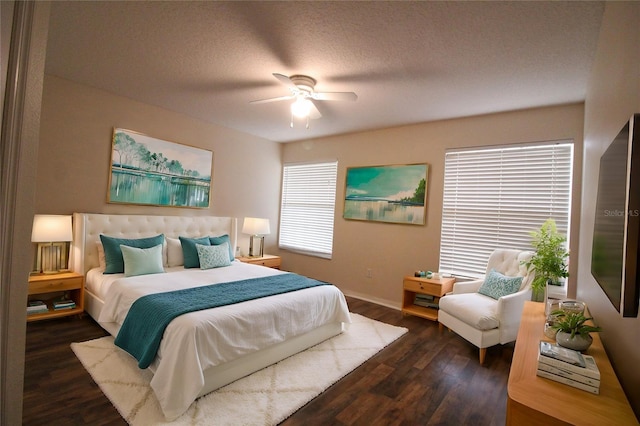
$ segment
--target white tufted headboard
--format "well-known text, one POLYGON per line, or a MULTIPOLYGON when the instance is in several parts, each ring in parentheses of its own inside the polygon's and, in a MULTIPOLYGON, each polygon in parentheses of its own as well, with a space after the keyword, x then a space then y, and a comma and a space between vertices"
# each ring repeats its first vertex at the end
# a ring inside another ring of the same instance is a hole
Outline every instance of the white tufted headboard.
POLYGON ((73 242, 71 247, 70 264, 73 271, 85 275, 90 269, 98 266, 98 256, 96 243, 99 239, 99 234, 122 238, 139 238, 153 236, 163 233, 166 237, 178 238, 180 236, 192 237, 229 235, 232 247, 237 247, 237 218, 227 217, 199 216, 192 217, 170 216, 129 215, 106 214, 73 213, 73 242))

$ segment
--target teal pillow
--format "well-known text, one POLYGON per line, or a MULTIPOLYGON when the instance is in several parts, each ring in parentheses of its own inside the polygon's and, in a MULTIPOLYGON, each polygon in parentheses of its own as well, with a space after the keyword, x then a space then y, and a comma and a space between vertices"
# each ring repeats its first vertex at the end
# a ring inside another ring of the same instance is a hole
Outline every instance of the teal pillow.
POLYGON ((232 262, 235 258, 233 248, 230 241, 229 235, 226 234, 218 237, 210 237, 210 243, 215 246, 220 245, 226 242, 228 246, 229 258, 232 262))
POLYGON ((180 236, 179 238, 182 246, 184 261, 184 268, 199 268, 200 264, 196 247, 196 244, 211 246, 210 242, 209 237, 195 238, 189 238, 180 236))
POLYGON ((208 269, 229 266, 231 263, 229 257, 228 243, 224 243, 211 246, 196 244, 200 265, 201 269, 208 269))
POLYGON ((150 248, 139 248, 122 245, 120 246, 124 262, 124 273, 127 277, 140 275, 160 273, 164 272, 162 257, 162 252, 163 244, 158 245, 150 248))
POLYGON ((111 237, 101 234, 100 237, 103 247, 105 255, 105 260, 106 264, 104 274, 124 273, 124 262, 120 246, 122 245, 139 248, 150 248, 160 244, 161 246, 164 241, 164 235, 162 234, 152 237, 136 239, 128 239, 111 237))
POLYGON ((478 290, 478 293, 491 297, 497 300, 501 297, 517 292, 520 288, 522 283, 523 277, 508 277, 492 269, 486 277, 485 281, 478 290))

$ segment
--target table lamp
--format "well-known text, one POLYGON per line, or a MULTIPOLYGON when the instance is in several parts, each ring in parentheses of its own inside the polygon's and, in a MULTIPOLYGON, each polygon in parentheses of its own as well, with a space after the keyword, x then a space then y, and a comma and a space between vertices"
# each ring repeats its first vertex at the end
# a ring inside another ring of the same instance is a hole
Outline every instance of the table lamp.
POLYGON ((67 269, 67 255, 65 243, 72 241, 72 217, 65 215, 34 215, 31 241, 38 244, 36 269, 41 273, 56 273, 63 269, 67 269))
POLYGON ((264 236, 270 234, 270 230, 269 219, 259 218, 246 217, 244 220, 242 232, 250 235, 250 241, 249 256, 252 257, 256 256, 254 253, 254 248, 253 241, 255 237, 260 238, 260 248, 258 256, 261 257, 264 255, 264 236))

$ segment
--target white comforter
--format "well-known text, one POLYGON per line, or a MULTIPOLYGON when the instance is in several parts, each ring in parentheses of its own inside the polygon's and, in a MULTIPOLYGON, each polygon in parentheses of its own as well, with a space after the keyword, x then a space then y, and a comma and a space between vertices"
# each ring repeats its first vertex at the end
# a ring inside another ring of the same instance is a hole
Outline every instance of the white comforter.
MULTIPOLYGON (((302 290, 183 315, 173 320, 166 329, 156 359, 150 367, 154 374, 151 384, 166 418, 172 420, 181 415, 198 396, 204 385, 203 371, 209 368, 268 347, 312 330, 327 323, 338 322, 350 323, 348 308, 343 294, 334 286, 319 286, 302 290)), ((207 270, 193 269, 183 269, 159 274, 113 279, 106 294, 99 322, 122 324, 132 303, 143 295, 250 278, 285 273, 278 270, 234 261, 231 266, 207 270)))

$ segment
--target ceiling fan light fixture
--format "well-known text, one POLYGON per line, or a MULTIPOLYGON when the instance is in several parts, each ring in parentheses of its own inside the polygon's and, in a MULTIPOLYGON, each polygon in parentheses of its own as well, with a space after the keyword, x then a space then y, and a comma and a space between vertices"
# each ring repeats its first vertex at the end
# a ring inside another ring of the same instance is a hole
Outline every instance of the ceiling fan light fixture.
POLYGON ((291 111, 294 116, 299 118, 303 118, 308 117, 311 109, 311 101, 307 99, 302 96, 298 96, 295 101, 291 105, 291 111))
POLYGON ((353 101, 357 100, 357 95, 353 92, 314 92, 316 80, 308 76, 302 75, 296 75, 288 76, 274 72, 273 75, 276 79, 289 88, 290 95, 251 101, 249 102, 253 104, 259 104, 287 100, 296 99, 290 106, 291 114, 290 128, 294 128, 294 118, 306 119, 306 128, 309 129, 309 119, 320 119, 322 116, 316 106, 315 101, 353 101))

